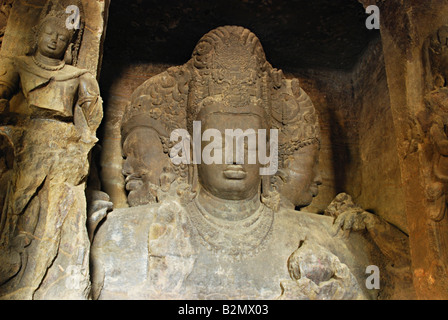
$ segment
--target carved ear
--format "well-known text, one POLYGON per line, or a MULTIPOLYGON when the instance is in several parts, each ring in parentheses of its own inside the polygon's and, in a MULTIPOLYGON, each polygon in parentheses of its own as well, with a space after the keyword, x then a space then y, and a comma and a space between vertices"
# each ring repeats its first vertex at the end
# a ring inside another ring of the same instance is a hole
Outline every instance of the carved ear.
POLYGON ((65 63, 69 65, 71 65, 73 62, 73 52, 74 44, 72 43, 70 43, 66 51, 64 58, 65 63))

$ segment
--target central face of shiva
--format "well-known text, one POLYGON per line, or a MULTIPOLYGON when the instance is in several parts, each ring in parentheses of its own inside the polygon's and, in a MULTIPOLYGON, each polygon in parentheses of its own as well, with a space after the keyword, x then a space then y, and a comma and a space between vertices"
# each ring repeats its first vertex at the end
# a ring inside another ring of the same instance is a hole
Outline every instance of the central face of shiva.
MULTIPOLYGON (((206 164, 202 163, 198 165, 198 170, 199 182, 204 189, 213 195, 219 198, 229 200, 241 200, 253 198, 259 192, 261 183, 261 177, 259 171, 261 166, 258 161, 254 164, 248 164, 249 154, 257 152, 256 147, 247 142, 249 138, 244 138, 244 162, 240 164, 235 160, 237 155, 236 148, 238 144, 235 140, 233 146, 233 164, 225 160, 225 149, 226 139, 225 134, 226 130, 235 130, 239 129, 245 131, 253 128, 255 141, 258 141, 257 133, 259 129, 265 129, 262 124, 262 119, 258 116, 251 114, 212 113, 207 115, 206 119, 201 119, 203 133, 208 129, 215 129, 222 133, 221 146, 222 161, 218 164, 214 163, 210 164, 206 164)), ((201 153, 206 145, 203 142, 201 153)), ((220 147, 215 145, 215 152, 220 147)))

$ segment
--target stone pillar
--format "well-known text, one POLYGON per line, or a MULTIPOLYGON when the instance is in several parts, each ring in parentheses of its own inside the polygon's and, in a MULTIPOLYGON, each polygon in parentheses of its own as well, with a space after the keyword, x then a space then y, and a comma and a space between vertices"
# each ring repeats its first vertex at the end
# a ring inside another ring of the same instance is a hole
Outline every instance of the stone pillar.
POLYGON ((427 159, 424 151, 429 141, 422 132, 418 119, 418 115, 425 107, 424 99, 426 92, 422 49, 425 40, 441 26, 448 24, 448 3, 443 0, 430 0, 426 1, 410 0, 391 0, 387 1, 361 0, 365 7, 372 4, 378 6, 380 10, 380 26, 393 121, 397 142, 397 150, 399 158, 409 233, 414 285, 418 299, 448 299, 448 281, 446 277, 448 270, 448 218, 445 213, 445 217, 436 222, 433 218, 434 204, 429 201, 427 196, 428 184, 428 174, 431 170, 432 163, 427 159))

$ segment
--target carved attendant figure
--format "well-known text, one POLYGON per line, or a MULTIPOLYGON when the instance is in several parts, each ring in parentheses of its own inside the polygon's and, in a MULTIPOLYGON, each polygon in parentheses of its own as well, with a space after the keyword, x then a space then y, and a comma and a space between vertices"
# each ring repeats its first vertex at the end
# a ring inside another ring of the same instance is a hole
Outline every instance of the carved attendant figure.
POLYGON ((54 5, 43 9, 48 11, 37 27, 33 45, 30 55, 2 60, 0 76, 0 95, 5 123, 1 132, 8 135, 14 146, 14 160, 12 178, 8 186, 7 197, 1 217, 0 259, 2 267, 0 274, 0 297, 26 299, 57 298, 60 290, 66 298, 87 298, 89 284, 89 243, 86 227, 85 181, 89 171, 88 155, 97 140, 95 133, 102 119, 102 104, 96 79, 91 73, 66 63, 76 60, 76 50, 80 43, 80 31, 68 30, 65 25, 67 17, 65 10, 54 5))

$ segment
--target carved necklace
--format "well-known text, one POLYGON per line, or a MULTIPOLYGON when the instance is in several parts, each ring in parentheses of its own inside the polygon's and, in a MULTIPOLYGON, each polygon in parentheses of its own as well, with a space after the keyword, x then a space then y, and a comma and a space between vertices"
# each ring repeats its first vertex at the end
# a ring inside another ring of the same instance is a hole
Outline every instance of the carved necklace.
POLYGON ((51 71, 58 71, 64 68, 65 66, 65 61, 62 61, 61 64, 60 64, 56 66, 49 66, 42 63, 38 61, 35 57, 36 56, 32 56, 32 59, 35 64, 39 67, 46 70, 51 71))
MULTIPOLYGON (((261 202, 257 201, 258 207, 253 214, 240 220, 230 220, 219 218, 206 210, 199 200, 199 194, 189 206, 189 212, 191 220, 206 247, 210 250, 228 255, 238 259, 243 256, 252 256, 257 254, 266 240, 271 231, 274 217, 273 211, 266 207, 261 202)), ((227 201, 215 198, 213 201, 218 202, 216 207, 220 207, 220 201, 225 209, 227 201)), ((249 207, 256 201, 246 201, 247 207, 249 207)), ((210 195, 205 195, 206 198, 214 197, 210 195)), ((201 189, 201 193, 207 193, 201 189)), ((215 212, 220 209, 216 209, 215 212)))

